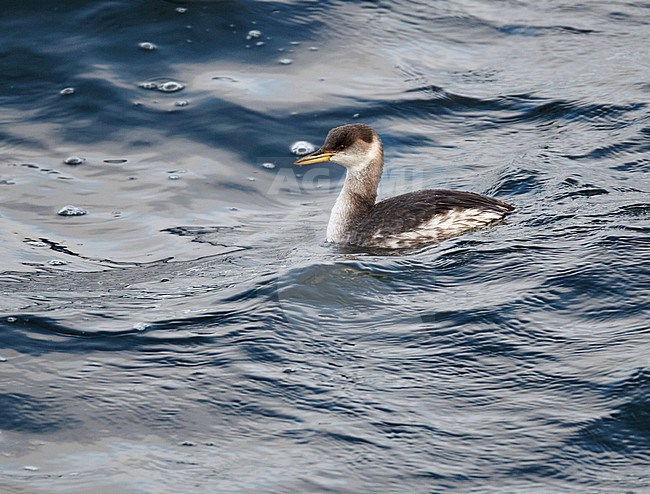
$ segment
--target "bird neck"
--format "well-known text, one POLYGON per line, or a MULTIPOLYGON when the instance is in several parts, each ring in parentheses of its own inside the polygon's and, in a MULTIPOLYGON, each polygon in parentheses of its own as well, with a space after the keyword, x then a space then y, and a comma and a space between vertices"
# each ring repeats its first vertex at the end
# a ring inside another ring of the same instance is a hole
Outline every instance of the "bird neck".
POLYGON ((374 205, 376 200, 377 192, 382 173, 383 166, 381 162, 370 161, 370 164, 360 169, 355 168, 347 170, 344 185, 338 198, 351 198, 355 197, 359 199, 364 203, 374 205))
POLYGON ((383 167, 383 154, 380 148, 374 157, 369 158, 368 162, 347 169, 346 178, 342 189, 332 210, 327 231, 327 241, 335 243, 349 243, 349 237, 359 223, 370 211, 375 204, 378 186, 381 178, 383 167))

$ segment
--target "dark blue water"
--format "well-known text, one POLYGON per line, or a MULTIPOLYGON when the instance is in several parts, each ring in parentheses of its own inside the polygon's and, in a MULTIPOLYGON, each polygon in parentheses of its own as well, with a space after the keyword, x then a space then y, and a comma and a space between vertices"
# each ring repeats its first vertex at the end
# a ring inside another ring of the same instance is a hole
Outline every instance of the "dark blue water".
POLYGON ((650 493, 650 49, 650 3, 619 1, 186 1, 24 1, 3 1, 0 20, 0 296, 0 493, 328 492, 650 493), (519 211, 501 225, 415 251, 386 253, 345 250, 324 244, 326 223, 344 174, 337 166, 294 170, 290 146, 300 139, 319 145, 331 127, 357 121, 373 125, 383 138, 388 162, 380 197, 422 188, 452 188, 488 194, 516 205, 519 211), (66 204, 86 210, 83 216, 57 215, 66 204), (69 157, 83 158, 80 165, 63 163, 69 157))

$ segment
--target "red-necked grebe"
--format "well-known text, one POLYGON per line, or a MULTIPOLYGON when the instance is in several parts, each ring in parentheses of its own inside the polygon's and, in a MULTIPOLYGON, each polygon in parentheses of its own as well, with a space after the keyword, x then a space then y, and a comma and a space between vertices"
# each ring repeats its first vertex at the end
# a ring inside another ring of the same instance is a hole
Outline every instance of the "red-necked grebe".
POLYGON ((408 248, 428 243, 433 243, 483 227, 502 219, 516 208, 502 201, 471 192, 444 190, 422 190, 393 197, 376 203, 377 191, 383 169, 383 148, 379 136, 370 126, 363 124, 349 124, 332 129, 320 149, 297 160, 294 164, 305 165, 332 161, 344 166, 347 170, 345 182, 331 213, 327 229, 327 242, 366 247, 391 248, 408 248))

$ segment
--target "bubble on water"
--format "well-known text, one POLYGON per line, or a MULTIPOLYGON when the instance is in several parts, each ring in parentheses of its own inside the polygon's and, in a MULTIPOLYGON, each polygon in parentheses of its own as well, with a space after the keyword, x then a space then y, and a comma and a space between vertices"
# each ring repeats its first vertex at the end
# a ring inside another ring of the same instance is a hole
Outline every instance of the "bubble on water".
POLYGON ((157 86, 157 89, 162 92, 168 92, 168 93, 180 91, 180 90, 184 89, 184 85, 178 82, 174 81, 168 81, 163 83, 162 83, 157 86))
POLYGON ((178 13, 180 13, 182 14, 187 12, 187 8, 183 7, 178 7, 174 10, 178 13))
POLYGON ((87 214, 87 211, 82 208, 72 205, 67 205, 65 206, 59 210, 57 214, 63 216, 79 216, 87 214))
POLYGON ((184 107, 189 105, 189 101, 187 100, 179 100, 174 103, 176 107, 184 107))
POLYGON ((168 178, 170 180, 179 180, 180 178, 180 176, 175 174, 171 174, 173 175, 169 175, 168 178))
POLYGON ((289 58, 282 58, 284 59, 280 59, 278 62, 283 65, 288 65, 293 63, 293 60, 289 58))
POLYGON ((140 42, 138 45, 139 48, 145 51, 153 51, 158 49, 158 46, 153 43, 149 42, 140 42))
POLYGON ((298 41, 290 41, 289 45, 290 44, 295 46, 300 45, 300 42, 298 41))
POLYGON ((5 362, 8 360, 4 357, 0 356, 0 362, 5 362))
POLYGON ((139 87, 149 90, 154 90, 158 88, 158 85, 154 82, 144 82, 140 84, 139 83, 139 87))
POLYGON ((6 321, 9 323, 13 323, 17 321, 17 318, 12 316, 10 316, 6 318, 6 321))
POLYGON ((32 241, 27 241, 26 244, 34 247, 43 248, 49 247, 50 246, 46 243, 41 241, 31 240, 32 241))
POLYGON ((310 49, 308 50, 313 51, 318 51, 318 47, 314 46, 312 46, 308 48, 310 49))
POLYGON ((309 154, 315 151, 316 147, 312 144, 306 141, 297 141, 291 145, 291 153, 295 155, 301 156, 309 154))
POLYGON ((133 324, 133 329, 139 331, 145 331, 149 326, 150 325, 144 322, 138 322, 133 324))
POLYGON ((60 91, 60 95, 71 95, 75 93, 75 88, 71 87, 66 87, 60 91))
POLYGON ((247 180, 253 182, 257 180, 253 177, 247 177, 247 180))
POLYGON ((353 119, 357 119, 361 116, 360 115, 359 113, 355 113, 352 117, 353 119))
POLYGON ((58 266, 65 265, 69 264, 66 261, 57 259, 53 259, 49 261, 48 260, 48 264, 54 266, 58 266))
POLYGON ((31 471, 38 471, 39 469, 40 468, 35 466, 29 465, 25 466, 24 465, 24 470, 31 471))
POLYGON ((83 164, 86 160, 86 159, 81 157, 75 156, 68 156, 63 162, 68 165, 79 165, 83 164))
POLYGON ((262 34, 261 31, 257 30, 250 30, 247 35, 246 38, 248 40, 259 38, 263 35, 262 34))
POLYGON ((256 42, 255 46, 256 46, 260 47, 265 45, 265 42, 263 41, 260 41, 256 42))
POLYGON ((228 210, 231 211, 238 211, 239 209, 235 207, 229 207, 228 210))
POLYGON ((277 166, 275 164, 270 162, 266 162, 261 165, 264 168, 269 169, 273 169, 277 166))
POLYGON ((151 81, 147 81, 139 84, 139 87, 148 90, 157 90, 163 92, 170 93, 179 91, 185 88, 184 84, 174 81, 167 81, 162 83, 158 83, 151 81))

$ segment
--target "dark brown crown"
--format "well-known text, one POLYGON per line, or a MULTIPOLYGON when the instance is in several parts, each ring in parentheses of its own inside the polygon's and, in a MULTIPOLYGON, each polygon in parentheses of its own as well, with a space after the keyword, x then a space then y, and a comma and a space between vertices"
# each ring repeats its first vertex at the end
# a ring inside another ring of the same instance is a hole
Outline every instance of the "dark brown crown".
POLYGON ((348 124, 331 129, 321 149, 326 152, 337 152, 351 147, 360 140, 366 143, 372 143, 375 138, 376 133, 370 126, 363 124, 348 124))

